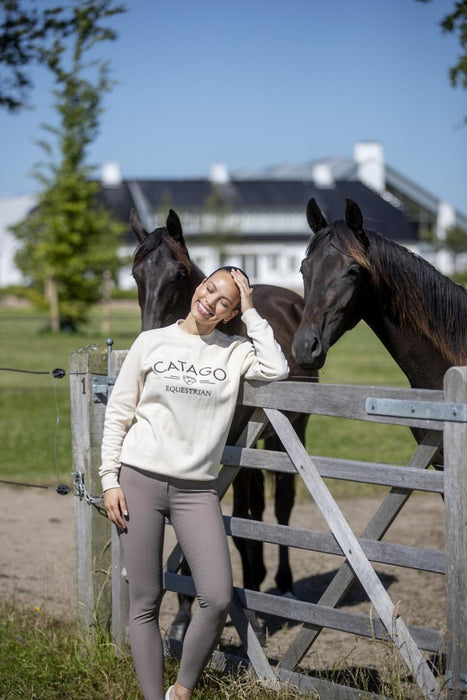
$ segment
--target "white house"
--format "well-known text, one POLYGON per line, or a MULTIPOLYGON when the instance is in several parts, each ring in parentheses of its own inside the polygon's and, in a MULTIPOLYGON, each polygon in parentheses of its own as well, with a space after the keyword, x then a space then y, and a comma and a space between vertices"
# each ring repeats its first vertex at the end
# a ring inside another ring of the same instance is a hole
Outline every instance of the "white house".
MULTIPOLYGON (((422 254, 445 273, 453 272, 453 259, 447 252, 435 253, 420 241, 420 230, 428 228, 442 241, 449 226, 458 225, 467 231, 467 217, 447 203, 426 191, 386 164, 382 146, 376 142, 355 143, 353 158, 330 158, 314 160, 303 164, 281 164, 256 171, 244 170, 230 174, 224 164, 213 164, 208 177, 188 179, 124 179, 117 163, 107 163, 102 167, 100 199, 121 221, 128 223, 131 209, 135 208, 148 231, 164 225, 170 207, 180 215, 190 256, 206 272, 228 263, 244 268, 253 283, 266 282, 301 290, 300 264, 311 234, 306 221, 306 205, 310 197, 315 197, 328 221, 343 218, 346 196, 357 201, 363 213, 365 226, 422 254)), ((19 197, 0 201, 0 231, 2 255, 0 270, 0 286, 16 283, 21 277, 13 264, 15 242, 5 229, 22 218, 34 204, 34 197, 19 197)), ((133 252, 137 242, 129 231, 122 243, 121 254, 127 256, 133 252)), ((122 288, 135 287, 127 268, 121 272, 119 282, 122 288)), ((467 255, 456 258, 462 269, 467 269, 467 255)))

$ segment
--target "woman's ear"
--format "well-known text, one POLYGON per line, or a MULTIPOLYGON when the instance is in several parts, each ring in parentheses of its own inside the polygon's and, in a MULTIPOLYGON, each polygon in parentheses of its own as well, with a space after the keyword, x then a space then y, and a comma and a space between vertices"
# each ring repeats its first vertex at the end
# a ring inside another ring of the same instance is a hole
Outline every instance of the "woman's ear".
POLYGON ((239 311, 240 310, 236 309, 232 311, 229 318, 226 320, 228 321, 232 320, 237 314, 238 316, 239 311))

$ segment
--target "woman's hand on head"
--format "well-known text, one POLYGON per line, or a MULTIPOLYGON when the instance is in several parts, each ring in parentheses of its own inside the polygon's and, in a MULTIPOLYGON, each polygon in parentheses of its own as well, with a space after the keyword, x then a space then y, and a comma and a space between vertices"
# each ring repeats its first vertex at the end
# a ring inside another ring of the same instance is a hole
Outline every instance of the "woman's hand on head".
POLYGON ((240 296, 241 314, 245 313, 249 309, 253 308, 253 302, 252 298, 253 290, 250 286, 248 281, 244 274, 240 271, 234 268, 231 272, 232 277, 234 280, 239 290, 240 296))
POLYGON ((115 524, 120 530, 127 530, 126 520, 128 517, 128 511, 124 494, 121 487, 116 487, 106 490, 104 493, 104 507, 111 522, 115 524))

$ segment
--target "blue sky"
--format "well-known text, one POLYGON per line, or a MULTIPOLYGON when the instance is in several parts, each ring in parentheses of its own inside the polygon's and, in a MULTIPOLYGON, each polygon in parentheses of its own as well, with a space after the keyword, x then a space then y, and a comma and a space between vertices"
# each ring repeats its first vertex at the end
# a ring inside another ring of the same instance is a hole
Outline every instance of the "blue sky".
MULTIPOLYGON (((211 163, 224 162, 230 170, 262 167, 283 162, 299 163, 326 156, 352 156, 355 141, 376 140, 383 144, 386 161, 413 181, 467 214, 467 127, 462 124, 467 111, 467 91, 451 87, 447 73, 461 51, 457 36, 442 34, 438 23, 454 7, 454 0, 434 0, 427 4, 409 0, 127 0, 128 12, 112 21, 120 37, 99 51, 109 59, 117 85, 105 98, 100 134, 89 150, 89 162, 99 167, 105 161, 117 161, 125 178, 207 176, 211 163)), ((36 109, 13 116, 0 111, 0 126, 2 137, 0 188, 1 196, 37 191, 38 185, 28 174, 43 154, 34 141, 45 137, 41 122, 54 123, 52 80, 44 68, 33 71, 35 86, 31 99, 36 109)))

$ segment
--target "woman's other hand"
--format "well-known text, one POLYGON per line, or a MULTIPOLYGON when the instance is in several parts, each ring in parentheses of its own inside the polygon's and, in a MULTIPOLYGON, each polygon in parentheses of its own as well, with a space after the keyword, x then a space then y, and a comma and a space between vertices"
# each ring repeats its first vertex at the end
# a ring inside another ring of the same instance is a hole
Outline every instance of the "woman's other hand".
POLYGON ((252 298, 253 290, 250 286, 248 281, 244 274, 240 271, 234 268, 231 272, 232 277, 234 280, 239 290, 240 294, 241 314, 245 313, 249 309, 253 308, 253 303, 252 298))
POLYGON ((115 524, 120 530, 127 530, 126 520, 128 517, 128 511, 124 494, 122 488, 117 487, 106 490, 104 493, 104 507, 111 522, 115 524))

